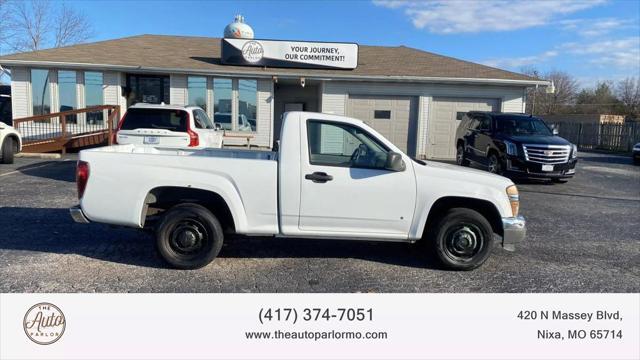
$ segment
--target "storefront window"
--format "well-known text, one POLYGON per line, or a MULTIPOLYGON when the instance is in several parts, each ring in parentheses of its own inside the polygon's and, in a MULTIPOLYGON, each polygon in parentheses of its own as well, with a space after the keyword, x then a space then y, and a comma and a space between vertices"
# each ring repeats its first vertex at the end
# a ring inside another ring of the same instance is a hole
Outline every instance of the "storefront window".
POLYGON ((214 122, 219 124, 225 130, 233 130, 231 121, 232 111, 232 79, 220 79, 216 78, 213 82, 214 98, 214 122))
POLYGON ((237 131, 256 131, 257 107, 257 80, 248 80, 240 79, 238 82, 238 114, 237 131))
MULTIPOLYGON (((59 112, 69 111, 77 109, 76 79, 76 71, 60 70, 58 73, 58 81, 59 103, 60 105, 59 112)), ((77 115, 69 115, 65 118, 67 123, 77 123, 77 115)))
POLYGON ((33 116, 48 114, 51 113, 50 85, 49 70, 41 69, 31 69, 31 81, 33 116))
MULTIPOLYGON (((103 74, 100 72, 93 72, 87 71, 85 74, 84 84, 85 92, 85 103, 87 107, 103 105, 103 74)), ((95 112, 87 113, 87 124, 96 124, 103 125, 103 111, 97 111, 95 112)))
POLYGON ((206 111, 207 109, 207 81, 206 77, 188 76, 188 104, 191 105, 198 106, 206 111))

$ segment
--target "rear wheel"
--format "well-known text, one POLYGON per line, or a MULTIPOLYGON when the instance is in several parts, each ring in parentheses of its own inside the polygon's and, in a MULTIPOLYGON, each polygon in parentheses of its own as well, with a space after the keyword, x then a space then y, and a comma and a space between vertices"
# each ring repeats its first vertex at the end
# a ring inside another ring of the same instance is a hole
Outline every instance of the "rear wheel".
POLYGON ((464 148, 462 144, 459 144, 457 147, 456 162, 458 165, 463 166, 469 166, 470 163, 468 159, 466 159, 466 154, 465 156, 464 148))
POLYGON ((207 209, 200 205, 188 203, 174 206, 166 212, 156 230, 156 246, 163 259, 173 266, 180 269, 195 269, 203 267, 213 261, 218 254, 222 246, 224 238, 222 226, 216 217, 207 209))
POLYGON ((2 154, 1 152, 2 159, 2 163, 5 164, 10 164, 14 163, 14 155, 16 151, 17 145, 18 144, 14 144, 14 140, 10 137, 6 137, 3 142, 2 147, 2 154))
POLYGON ((482 265, 489 257, 492 250, 493 230, 487 219, 475 210, 464 208, 455 208, 449 210, 440 220, 434 228, 430 229, 427 239, 441 264, 448 269, 457 270, 472 270, 482 265))

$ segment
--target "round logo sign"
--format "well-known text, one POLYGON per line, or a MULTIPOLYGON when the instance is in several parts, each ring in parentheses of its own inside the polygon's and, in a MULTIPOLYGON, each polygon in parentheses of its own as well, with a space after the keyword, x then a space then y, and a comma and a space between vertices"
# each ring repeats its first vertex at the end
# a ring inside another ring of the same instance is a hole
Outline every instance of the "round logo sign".
POLYGON ((256 41, 248 41, 243 45, 242 49, 242 53, 243 57, 246 61, 251 63, 255 63, 259 61, 263 58, 264 52, 262 45, 256 41))
POLYGON ((58 341, 65 331, 66 323, 65 317, 61 310, 56 306, 50 303, 43 302, 32 306, 27 312, 24 317, 23 324, 24 330, 28 338, 34 342, 41 345, 48 345, 58 341))

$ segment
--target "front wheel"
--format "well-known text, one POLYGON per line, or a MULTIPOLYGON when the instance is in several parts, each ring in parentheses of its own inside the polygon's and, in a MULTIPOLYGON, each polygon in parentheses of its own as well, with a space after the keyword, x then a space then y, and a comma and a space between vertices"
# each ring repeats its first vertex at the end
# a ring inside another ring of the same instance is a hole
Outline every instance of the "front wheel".
POLYGON ((488 161, 488 171, 495 174, 501 174, 502 172, 502 164, 500 160, 495 152, 493 152, 489 154, 488 161))
POLYGON ((224 238, 222 226, 214 214, 204 207, 196 204, 189 203, 174 206, 166 212, 156 230, 156 243, 158 251, 165 261, 174 267, 181 269, 196 269, 205 266, 214 260, 220 251, 224 238))
POLYGON ((487 219, 475 210, 464 208, 455 208, 448 211, 440 220, 434 228, 429 230, 429 235, 427 239, 441 264, 448 269, 457 270, 472 270, 482 265, 489 257, 492 250, 493 230, 487 219))
POLYGON ((14 155, 16 151, 17 145, 16 143, 14 146, 14 140, 10 137, 6 137, 2 145, 2 153, 1 151, 2 161, 0 161, 4 164, 13 164, 14 162, 14 155))

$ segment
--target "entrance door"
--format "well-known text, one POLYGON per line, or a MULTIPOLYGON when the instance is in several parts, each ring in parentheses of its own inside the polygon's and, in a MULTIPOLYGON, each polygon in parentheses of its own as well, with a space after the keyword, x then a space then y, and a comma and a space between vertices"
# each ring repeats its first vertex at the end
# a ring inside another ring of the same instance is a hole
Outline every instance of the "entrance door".
POLYGON ((417 132, 417 103, 416 98, 403 96, 380 96, 358 95, 350 95, 348 105, 348 116, 364 121, 379 132, 408 155, 412 156, 416 156, 417 132))
POLYGON ((465 113, 472 110, 479 111, 498 111, 499 99, 461 98, 434 98, 432 102, 432 107, 428 132, 428 138, 427 155, 429 158, 442 159, 455 159, 456 147, 455 138, 457 128, 465 113))
POLYGON ((142 103, 159 104, 163 102, 166 104, 170 104, 170 83, 169 76, 137 75, 129 74, 127 77, 127 88, 128 92, 127 97, 127 107, 142 102, 142 103))
POLYGON ((406 238, 410 229, 416 198, 416 186, 412 166, 408 165, 404 171, 397 172, 384 169, 388 149, 365 131, 356 126, 319 120, 307 120, 307 137, 309 160, 301 162, 301 192, 299 226, 300 230, 329 234, 334 233, 349 237, 406 238))

